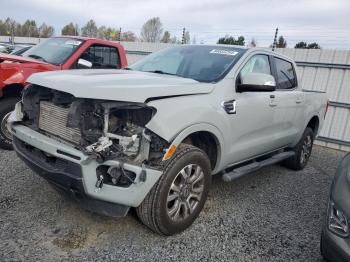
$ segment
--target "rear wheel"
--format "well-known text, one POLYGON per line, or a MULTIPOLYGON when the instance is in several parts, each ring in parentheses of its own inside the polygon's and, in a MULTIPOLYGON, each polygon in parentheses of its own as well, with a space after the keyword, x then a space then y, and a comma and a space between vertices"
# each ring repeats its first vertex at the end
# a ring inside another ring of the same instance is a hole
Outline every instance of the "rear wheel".
POLYGON ((12 136, 10 132, 8 127, 7 120, 10 114, 14 109, 15 105, 18 101, 18 98, 5 98, 0 101, 0 148, 3 149, 8 150, 12 150, 12 136))
POLYGON ((300 170, 304 168, 306 166, 311 155, 313 145, 314 137, 314 133, 312 129, 308 127, 307 127, 304 132, 302 137, 296 146, 292 149, 295 153, 296 154, 292 157, 284 161, 283 164, 287 167, 294 170, 300 170))
POLYGON ((181 145, 177 150, 174 155, 164 166, 164 173, 148 194, 140 206, 136 208, 137 214, 140 220, 153 231, 162 235, 172 235, 181 232, 190 226, 198 216, 204 205, 207 197, 211 181, 211 171, 210 162, 206 154, 200 149, 190 145, 181 145))

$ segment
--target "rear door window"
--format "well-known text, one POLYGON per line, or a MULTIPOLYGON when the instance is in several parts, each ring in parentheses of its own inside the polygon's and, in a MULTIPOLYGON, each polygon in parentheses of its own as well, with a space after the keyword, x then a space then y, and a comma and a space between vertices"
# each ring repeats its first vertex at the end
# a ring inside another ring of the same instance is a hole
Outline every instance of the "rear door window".
POLYGON ((99 69, 109 69, 107 68, 113 69, 120 68, 120 60, 118 50, 117 48, 113 47, 97 45, 92 45, 82 54, 80 58, 84 59, 91 62, 92 64, 92 68, 99 69))
POLYGON ((276 82, 277 80, 277 88, 280 89, 291 89, 297 86, 297 80, 294 68, 292 63, 282 59, 275 57, 274 56, 275 66, 276 64, 277 77, 276 82))

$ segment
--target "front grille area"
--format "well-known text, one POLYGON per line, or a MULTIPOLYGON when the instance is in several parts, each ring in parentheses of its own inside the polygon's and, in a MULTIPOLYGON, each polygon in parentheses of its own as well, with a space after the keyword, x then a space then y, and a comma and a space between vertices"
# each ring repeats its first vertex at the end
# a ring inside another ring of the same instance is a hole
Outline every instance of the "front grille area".
POLYGON ((41 101, 40 104, 39 128, 40 129, 48 133, 61 138, 67 141, 75 144, 79 144, 81 137, 81 131, 77 128, 71 128, 67 127, 67 124, 69 108, 66 108, 54 105, 53 103, 46 101, 41 101))

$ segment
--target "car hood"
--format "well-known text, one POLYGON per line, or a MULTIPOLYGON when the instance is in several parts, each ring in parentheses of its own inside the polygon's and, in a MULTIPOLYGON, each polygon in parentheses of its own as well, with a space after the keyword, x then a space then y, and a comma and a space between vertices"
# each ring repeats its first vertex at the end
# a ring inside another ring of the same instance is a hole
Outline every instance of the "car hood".
POLYGON ((142 103, 149 99, 185 95, 210 93, 213 89, 213 84, 201 83, 192 79, 178 77, 169 75, 127 70, 118 70, 114 69, 110 70, 97 69, 95 70, 72 70, 40 73, 32 75, 27 81, 31 83, 68 93, 80 98, 103 99, 107 100, 120 101, 138 102, 142 103))
POLYGON ((19 56, 15 55, 7 54, 0 53, 0 63, 1 63, 5 61, 9 61, 22 63, 26 63, 43 64, 48 64, 48 63, 38 60, 26 57, 19 56))

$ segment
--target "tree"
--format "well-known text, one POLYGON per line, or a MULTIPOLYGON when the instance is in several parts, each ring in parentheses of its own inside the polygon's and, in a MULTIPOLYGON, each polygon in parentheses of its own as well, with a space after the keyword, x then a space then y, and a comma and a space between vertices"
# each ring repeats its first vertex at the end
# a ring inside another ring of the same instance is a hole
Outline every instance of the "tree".
POLYGON ((249 44, 250 47, 256 47, 257 45, 257 40, 256 42, 255 38, 252 38, 249 44))
POLYGON ((68 35, 73 36, 77 35, 78 31, 77 29, 77 25, 75 26, 72 22, 66 25, 62 28, 61 33, 63 35, 68 35))
POLYGON ((14 36, 35 37, 49 37, 53 35, 54 33, 54 29, 52 26, 45 24, 47 23, 42 23, 38 28, 36 21, 27 19, 22 25, 14 20, 8 17, 5 21, 1 20, 0 21, 0 35, 6 35, 10 36, 10 41, 13 41, 14 36))
POLYGON ((7 18, 4 24, 5 25, 4 29, 5 28, 7 35, 11 36, 10 37, 10 40, 13 44, 14 42, 14 37, 16 34, 16 26, 17 24, 15 20, 8 18, 7 18))
POLYGON ((107 26, 100 26, 97 31, 97 37, 103 39, 108 40, 110 39, 110 35, 111 31, 108 31, 106 27, 107 26))
POLYGON ((36 24, 36 21, 32 20, 26 20, 24 24, 22 26, 22 36, 31 37, 39 37, 39 30, 36 24))
POLYGON ((307 48, 307 43, 302 41, 301 41, 297 43, 294 48, 307 48))
POLYGON ((106 30, 106 39, 113 41, 117 41, 119 38, 119 30, 113 29, 115 28, 108 27, 106 30))
POLYGON ((81 30, 82 32, 82 36, 91 37, 97 37, 98 33, 97 25, 96 25, 95 21, 91 19, 87 23, 84 27, 83 26, 81 30))
POLYGON ((310 49, 321 49, 321 47, 315 42, 313 43, 308 44, 307 48, 310 49))
POLYGON ((15 35, 18 36, 22 36, 22 25, 19 23, 17 23, 15 31, 15 35))
POLYGON ((216 43, 221 44, 234 45, 238 45, 243 46, 245 45, 245 38, 243 36, 239 36, 237 40, 232 36, 226 35, 225 37, 219 38, 218 42, 216 43))
POLYGON ((302 42, 298 42, 295 46, 295 48, 310 49, 320 49, 321 47, 315 42, 308 44, 306 42, 300 41, 302 42))
POLYGON ((280 36, 277 42, 276 47, 279 48, 285 48, 287 47, 287 43, 283 36, 280 36))
POLYGON ((167 31, 165 31, 161 40, 160 41, 160 42, 165 43, 170 43, 171 41, 171 36, 169 32, 167 31))
POLYGON ((236 45, 239 45, 244 46, 245 44, 245 38, 242 36, 238 37, 238 40, 236 41, 236 45))
POLYGON ((5 21, 4 23, 1 19, 0 21, 0 35, 5 36, 3 35, 7 35, 5 21))
POLYGON ((51 26, 49 26, 44 23, 39 27, 39 37, 47 38, 52 36, 54 33, 54 28, 51 26))
POLYGON ((161 35, 163 31, 162 24, 159 17, 155 17, 150 19, 143 25, 141 32, 141 40, 147 42, 159 42, 161 35))
POLYGON ((135 42, 137 39, 136 35, 132 32, 130 31, 126 31, 128 32, 123 32, 122 35, 121 40, 124 41, 135 42))

